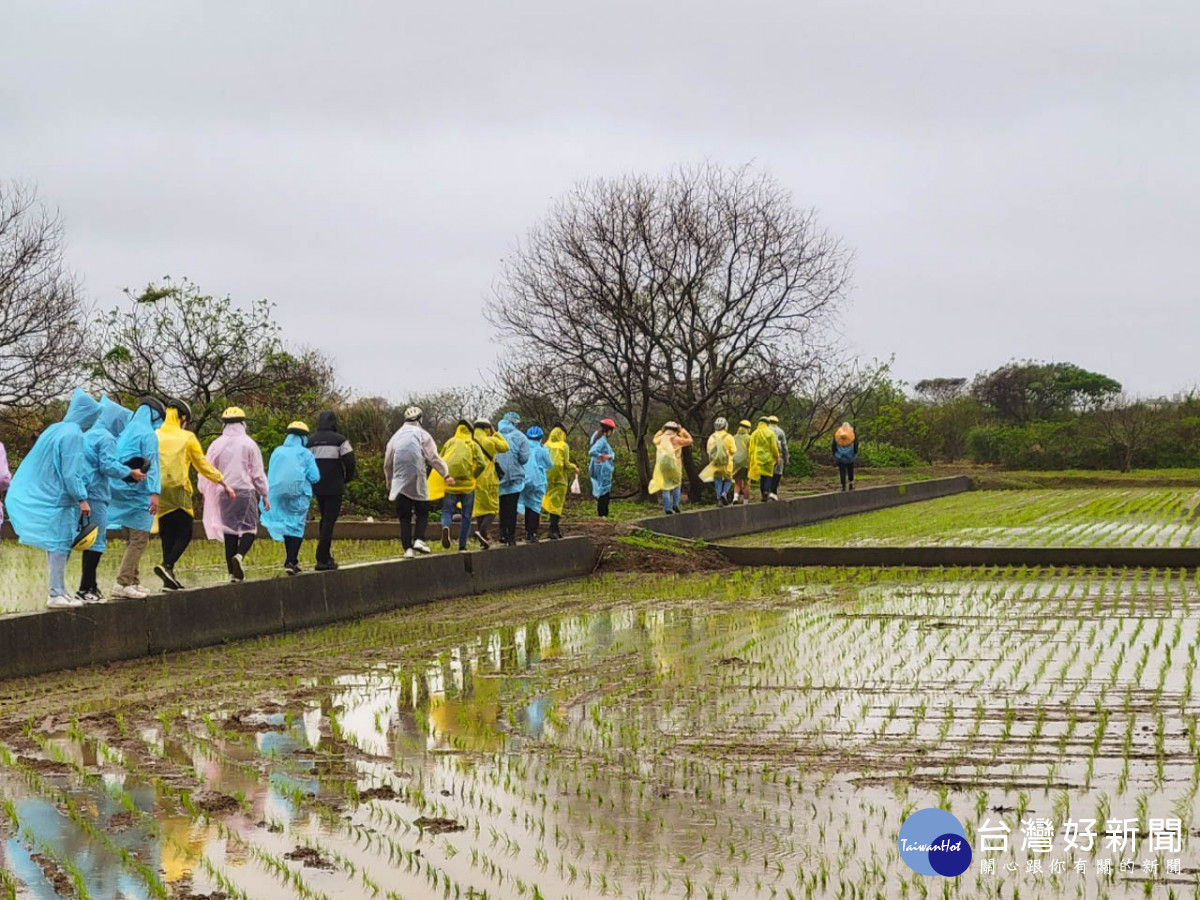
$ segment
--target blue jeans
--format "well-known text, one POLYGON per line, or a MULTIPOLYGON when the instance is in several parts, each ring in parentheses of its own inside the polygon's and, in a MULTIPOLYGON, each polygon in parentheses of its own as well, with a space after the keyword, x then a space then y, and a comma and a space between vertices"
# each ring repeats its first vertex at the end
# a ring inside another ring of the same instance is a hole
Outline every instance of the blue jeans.
POLYGON ((720 478, 714 478, 714 486, 718 501, 722 499, 732 488, 733 484, 731 480, 720 478))
POLYGON ((49 563, 49 597, 64 596, 71 596, 65 586, 65 572, 69 556, 68 552, 48 551, 49 563))
POLYGON ((661 493, 664 512, 674 510, 678 510, 681 496, 681 485, 671 489, 664 489, 661 493))
POLYGON ((452 523, 452 517, 459 502, 461 501, 462 507, 460 523, 459 546, 460 551, 466 549, 472 526, 472 517, 474 505, 474 492, 466 493, 446 493, 443 502, 443 508, 441 518, 441 526, 448 529, 452 523))

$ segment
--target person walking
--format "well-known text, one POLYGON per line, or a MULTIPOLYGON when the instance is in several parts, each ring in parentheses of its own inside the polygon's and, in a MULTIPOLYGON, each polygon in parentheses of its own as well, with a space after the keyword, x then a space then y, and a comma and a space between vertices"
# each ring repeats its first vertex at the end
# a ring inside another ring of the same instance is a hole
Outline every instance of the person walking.
POLYGON ((88 503, 91 509, 90 521, 97 526, 96 538, 87 549, 82 551, 82 569, 79 589, 74 596, 85 603, 97 603, 105 601, 98 584, 98 567, 106 547, 108 511, 112 497, 112 482, 129 480, 132 484, 145 479, 145 475, 141 470, 122 463, 117 455, 117 440, 134 414, 106 397, 100 400, 100 411, 97 421, 84 435, 84 443, 86 463, 89 474, 88 503))
POLYGON ((239 407, 229 407, 222 413, 223 431, 209 447, 206 456, 210 466, 224 475, 224 485, 205 480, 201 485, 204 507, 202 520, 208 540, 223 541, 228 575, 234 584, 245 579, 245 560, 256 538, 260 517, 260 500, 264 509, 269 510, 268 483, 259 446, 248 433, 245 423, 245 412, 239 407), (235 495, 231 498, 224 488, 232 489, 235 495))
POLYGON ((733 462, 734 476, 734 490, 732 502, 745 504, 749 502, 749 448, 752 426, 749 420, 740 420, 738 430, 734 436, 735 448, 733 462))
POLYGON ((222 485, 228 500, 236 499, 236 492, 224 482, 223 474, 210 464, 195 434, 186 428, 191 418, 190 406, 180 398, 167 401, 164 423, 157 431, 161 473, 161 488, 158 517, 159 536, 162 547, 162 563, 153 568, 167 590, 181 590, 183 586, 173 569, 192 541, 194 516, 191 471, 193 467, 206 479, 222 485))
POLYGON ((65 571, 69 555, 81 526, 92 512, 86 496, 90 477, 85 455, 84 432, 97 421, 101 404, 77 386, 62 421, 49 426, 39 437, 13 476, 7 494, 7 505, 11 523, 22 544, 47 550, 49 575, 48 608, 67 608, 83 606, 83 601, 68 594, 65 582, 65 571))
POLYGON ((787 436, 780 425, 778 416, 772 415, 768 419, 778 444, 780 454, 774 469, 772 479, 772 493, 777 500, 782 477, 790 460, 790 455, 787 436))
POLYGON ((388 442, 384 457, 384 476, 389 488, 389 500, 395 503, 400 524, 400 536, 405 558, 413 558, 416 553, 429 554, 431 550, 424 540, 429 514, 429 492, 426 467, 438 473, 446 485, 454 485, 455 481, 449 474, 446 463, 439 455, 433 438, 422 426, 423 411, 420 407, 410 406, 404 412, 404 422, 388 442))
POLYGON ((706 470, 714 485, 717 501, 720 506, 728 506, 732 500, 734 465, 734 457, 736 453, 736 443, 728 431, 728 422, 724 417, 717 417, 714 422, 714 432, 708 439, 706 448, 710 461, 706 470))
POLYGON ((500 473, 497 457, 508 450, 507 441, 495 431, 490 420, 480 418, 475 421, 473 429, 473 439, 482 451, 487 463, 477 478, 474 507, 475 521, 474 536, 484 550, 491 546, 488 534, 491 522, 500 511, 500 473))
POLYGON ((779 458, 779 449, 778 440, 771 427, 767 416, 759 418, 757 426, 751 435, 749 446, 749 464, 748 477, 750 481, 759 480, 762 501, 777 500, 778 496, 773 492, 773 478, 774 470, 779 458))
POLYGON ((682 457, 682 449, 693 444, 693 438, 682 426, 673 421, 668 421, 655 435, 652 442, 656 448, 656 459, 654 472, 648 489, 650 493, 661 492, 664 515, 680 514, 681 485, 683 472, 682 457))
POLYGON ((833 457, 838 467, 842 492, 854 490, 855 468, 859 450, 859 440, 853 427, 847 422, 843 422, 841 426, 835 431, 832 446, 833 457))
POLYGON ((140 585, 139 564, 148 544, 158 511, 161 486, 161 464, 156 430, 165 420, 165 406, 154 397, 141 397, 132 418, 123 430, 117 442, 116 455, 119 460, 146 473, 142 481, 110 480, 111 496, 107 525, 108 530, 127 529, 128 539, 111 597, 126 599, 144 599, 150 593, 140 585))
POLYGON ((526 479, 525 467, 529 461, 531 450, 529 440, 519 429, 521 418, 515 411, 509 411, 499 423, 500 436, 507 442, 508 449, 497 456, 496 461, 503 473, 499 483, 499 502, 500 542, 508 546, 516 546, 518 507, 526 479))
POLYGON ((440 497, 443 502, 441 520, 442 546, 448 550, 451 545, 450 532, 455 510, 461 503, 461 512, 458 545, 459 551, 466 550, 471 529, 477 479, 484 470, 493 464, 484 456, 483 450, 473 437, 471 423, 460 419, 454 435, 441 447, 440 456, 445 462, 449 476, 442 476, 438 470, 430 474, 430 498, 440 497))
POLYGON ((272 452, 268 465, 267 478, 268 485, 267 498, 263 502, 262 523, 274 540, 282 542, 285 547, 284 571, 289 575, 300 574, 299 554, 302 546, 314 485, 320 480, 320 473, 315 458, 306 446, 309 429, 304 422, 294 421, 288 425, 285 441, 272 452))
POLYGON ((525 432, 530 444, 530 456, 525 468, 525 484, 520 495, 519 512, 523 512, 526 538, 527 543, 539 543, 540 518, 543 508, 544 498, 548 484, 547 473, 554 466, 554 461, 546 447, 541 443, 545 433, 539 425, 533 425, 525 432))
POLYGON ((565 426, 557 422, 552 428, 545 446, 553 464, 547 473, 547 485, 542 507, 550 519, 548 537, 552 540, 562 539, 561 522, 572 472, 577 476, 580 468, 571 461, 570 447, 567 442, 565 426))
POLYGON ((597 516, 606 518, 609 513, 613 476, 615 469, 615 453, 608 438, 615 432, 616 424, 612 418, 601 419, 598 429, 591 437, 589 453, 590 463, 588 472, 592 492, 597 504, 597 516))
POLYGON ((335 411, 327 410, 318 414, 316 428, 309 438, 308 447, 316 460, 321 477, 313 489, 320 517, 320 526, 315 568, 318 571, 336 570, 338 566, 332 555, 332 543, 335 525, 340 515, 346 485, 356 477, 356 456, 350 441, 338 431, 338 421, 335 411))

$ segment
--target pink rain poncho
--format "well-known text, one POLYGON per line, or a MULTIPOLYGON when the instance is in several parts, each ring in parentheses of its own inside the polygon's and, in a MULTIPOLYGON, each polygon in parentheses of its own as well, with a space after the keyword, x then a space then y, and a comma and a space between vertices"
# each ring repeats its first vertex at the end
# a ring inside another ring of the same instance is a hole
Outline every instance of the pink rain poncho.
POLYGON ((223 540, 224 535, 256 534, 259 522, 259 498, 267 496, 268 486, 260 449, 254 440, 248 435, 244 422, 232 422, 225 425, 222 433, 209 447, 206 456, 210 463, 224 475, 224 484, 235 489, 236 497, 231 500, 226 494, 223 485, 206 480, 201 481, 200 488, 204 501, 203 522, 206 535, 210 540, 223 540))
MULTIPOLYGON (((6 452, 3 444, 0 442, 0 494, 3 494, 7 489, 11 481, 11 475, 8 466, 6 452)), ((0 524, 3 524, 3 506, 0 502, 0 524)))

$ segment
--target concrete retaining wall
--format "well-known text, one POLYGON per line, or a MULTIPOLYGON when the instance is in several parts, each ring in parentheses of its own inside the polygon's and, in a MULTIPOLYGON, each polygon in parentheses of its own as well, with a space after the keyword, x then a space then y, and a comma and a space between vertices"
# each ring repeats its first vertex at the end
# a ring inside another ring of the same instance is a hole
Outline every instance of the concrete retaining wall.
POLYGON ((899 566, 923 567, 982 566, 1158 568, 1200 568, 1200 548, 1070 547, 955 547, 948 546, 908 547, 749 547, 718 545, 716 549, 737 566, 808 566, 886 567, 899 566))
POLYGON ((597 547, 583 537, 495 550, 348 566, 335 571, 217 586, 152 596, 144 600, 117 600, 83 608, 14 614, 0 617, 0 678, 9 678, 195 648, 228 641, 310 627, 441 599, 546 583, 591 574, 596 564, 597 547))
MULTIPOLYGON (((334 540, 399 540, 399 522, 394 520, 372 522, 356 521, 339 521, 335 527, 334 540)), ((7 520, 0 527, 0 539, 14 541, 18 538, 7 520)), ((311 521, 306 524, 305 539, 314 540, 319 537, 319 522, 311 521)), ((193 527, 193 538, 199 540, 206 539, 202 523, 197 519, 193 527)), ((439 527, 440 507, 430 513, 430 532, 439 527)), ((119 529, 109 533, 114 538, 123 540, 127 539, 128 533, 126 529, 119 529)), ((258 533, 259 539, 270 539, 267 531, 260 527, 258 533)), ((452 526, 453 535, 457 536, 458 524, 452 526)))
POLYGON ((710 509, 678 515, 654 517, 642 520, 639 524, 651 531, 680 538, 709 541, 764 531, 804 525, 823 520, 957 494, 970 490, 970 480, 966 475, 911 483, 864 488, 853 491, 811 495, 783 501, 710 509))

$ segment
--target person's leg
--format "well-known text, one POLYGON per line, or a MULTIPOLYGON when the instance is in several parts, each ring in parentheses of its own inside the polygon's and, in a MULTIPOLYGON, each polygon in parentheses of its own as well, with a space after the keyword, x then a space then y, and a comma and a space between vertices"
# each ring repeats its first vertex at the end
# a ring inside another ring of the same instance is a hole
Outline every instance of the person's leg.
POLYGON ((79 589, 79 593, 88 593, 99 594, 99 588, 97 580, 98 567, 103 555, 102 551, 88 550, 82 552, 82 570, 79 589))
POLYGON ((841 489, 843 491, 847 490, 847 465, 842 462, 838 462, 838 466, 841 489))
POLYGON ((548 534, 551 539, 557 539, 561 538, 561 531, 560 527, 561 519, 561 515, 551 513, 549 516, 549 530, 548 534))
POLYGON ((661 493, 661 500, 664 514, 671 514, 671 494, 670 490, 664 488, 661 493))
POLYGON ((224 535, 224 545, 227 568, 227 572, 232 575, 236 574, 234 568, 234 557, 238 552, 238 535, 228 533, 224 535))
POLYGON ((516 528, 517 508, 520 496, 518 492, 507 493, 500 496, 500 539, 502 544, 516 544, 516 528))
POLYGON ((406 551, 412 548, 413 544, 412 523, 413 501, 401 493, 397 498, 396 503, 397 515, 399 520, 400 536, 402 547, 406 551))
POLYGON ((419 541, 425 549, 421 552, 428 552, 428 548, 425 545, 425 536, 427 528, 429 516, 429 501, 423 500, 416 500, 412 502, 415 510, 415 525, 413 531, 413 538, 414 544, 419 541))
POLYGON ((597 501, 597 512, 599 517, 608 517, 610 509, 611 492, 607 492, 599 497, 597 501))
POLYGON ((285 568, 299 568, 299 555, 303 540, 303 537, 284 536, 284 541, 286 557, 285 562, 285 568))
POLYGON ((462 511, 460 522, 459 547, 460 551, 466 549, 471 530, 470 524, 471 524, 474 506, 475 495, 473 491, 461 495, 462 511))
POLYGON ((487 514, 476 517, 474 530, 483 537, 486 542, 491 523, 494 517, 492 514, 487 514))
POLYGON ((65 575, 69 552, 48 551, 49 582, 49 597, 68 597, 65 581, 65 575))
POLYGON ((854 491, 855 471, 855 465, 851 463, 846 466, 847 469, 848 485, 849 490, 854 491))
POLYGON ((160 537, 163 544, 163 563, 168 569, 172 569, 182 556, 192 540, 193 517, 183 510, 175 510, 159 519, 160 537))
POLYGON ((332 551, 332 543, 335 526, 340 515, 343 498, 342 494, 317 496, 320 515, 320 523, 319 540, 316 551, 316 561, 320 564, 328 564, 333 562, 332 551))
POLYGON ((452 524, 454 514, 458 501, 458 494, 447 493, 444 497, 441 517, 442 539, 442 546, 447 549, 451 546, 450 539, 450 528, 452 524))
POLYGON ((237 553, 245 559, 256 540, 256 534, 252 533, 249 533, 238 536, 237 553))
POLYGON ((527 507, 524 515, 526 539, 528 541, 532 541, 537 530, 535 524, 536 513, 531 509, 527 507))
POLYGON ((116 581, 119 586, 126 587, 137 585, 139 580, 138 569, 140 560, 148 545, 149 533, 144 531, 130 529, 126 547, 122 557, 116 581))
POLYGON ((671 490, 671 495, 672 509, 674 513, 680 513, 681 486, 677 486, 671 490))

